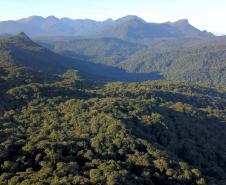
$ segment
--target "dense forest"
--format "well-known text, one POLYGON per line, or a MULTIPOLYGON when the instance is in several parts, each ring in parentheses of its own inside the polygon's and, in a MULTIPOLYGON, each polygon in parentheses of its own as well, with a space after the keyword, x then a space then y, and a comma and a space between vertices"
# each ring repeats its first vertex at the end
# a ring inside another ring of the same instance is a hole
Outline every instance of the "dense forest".
POLYGON ((119 82, 107 84, 102 87, 97 87, 89 81, 80 78, 76 70, 69 70, 60 76, 42 74, 41 72, 36 72, 7 63, 1 63, 0 82, 1 87, 0 134, 0 184, 20 185, 41 184, 107 184, 111 185, 122 184, 179 184, 195 184, 199 185, 210 184, 225 185, 226 177, 226 139, 225 135, 226 129, 225 123, 226 119, 226 88, 211 88, 204 86, 185 83, 175 83, 168 81, 149 81, 141 83, 132 83, 128 84, 119 82))
MULTIPOLYGON (((199 82, 209 82, 206 84, 164 80, 164 65, 160 67, 163 75, 157 73, 149 74, 133 74, 117 68, 100 64, 95 64, 80 58, 76 59, 60 55, 35 43, 23 33, 13 37, 5 36, 0 40, 0 96, 1 100, 0 113, 0 185, 74 185, 78 184, 93 185, 138 185, 226 185, 226 89, 224 85, 225 80, 224 76, 213 76, 207 80, 195 80, 199 82), (212 83, 212 77, 219 80, 219 84, 212 83), (150 79, 161 79, 163 80, 144 81, 150 79), (143 81, 141 82, 125 83, 129 81, 143 81)), ((99 45, 110 43, 102 53, 108 58, 111 47, 120 48, 129 55, 138 50, 142 52, 150 47, 146 45, 131 45, 126 41, 110 38, 93 41, 80 41, 85 47, 96 42, 98 46, 91 51, 99 53, 99 45)), ((216 50, 210 49, 214 56, 214 52, 221 52, 213 66, 217 74, 218 67, 222 72, 218 75, 224 75, 224 58, 225 52, 218 42, 216 50)), ((178 40, 173 48, 162 41, 156 41, 155 47, 162 47, 163 50, 176 52, 172 56, 180 54, 176 51, 180 45, 178 40)), ((184 46, 187 50, 188 46, 201 42, 188 39, 184 46)), ((199 53, 206 52, 211 47, 215 47, 214 43, 200 50, 199 53)), ((112 52, 120 59, 123 55, 116 49, 112 52)), ((180 81, 190 81, 181 77, 180 81)), ((186 62, 186 57, 181 49, 186 62)))
POLYGON ((155 44, 147 49, 136 53, 120 64, 129 71, 143 72, 160 71, 166 79, 173 80, 177 80, 191 82, 196 82, 219 85, 225 86, 226 84, 226 43, 226 39, 216 38, 214 39, 187 41, 181 44, 182 41, 171 41, 168 43, 167 41, 160 43, 155 44))

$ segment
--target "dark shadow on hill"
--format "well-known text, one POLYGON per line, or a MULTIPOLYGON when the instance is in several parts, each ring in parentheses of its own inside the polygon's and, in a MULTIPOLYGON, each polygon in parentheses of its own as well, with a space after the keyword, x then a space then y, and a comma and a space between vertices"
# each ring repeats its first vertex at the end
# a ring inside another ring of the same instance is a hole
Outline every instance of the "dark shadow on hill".
POLYGON ((164 78, 159 72, 145 73, 130 73, 125 71, 125 70, 110 66, 102 64, 96 64, 83 61, 75 60, 74 60, 73 64, 71 63, 72 65, 69 67, 79 70, 79 72, 89 78, 96 79, 100 79, 104 81, 113 81, 132 82, 140 82, 150 80, 157 80, 164 79, 164 78))
POLYGON ((220 93, 215 90, 209 89, 210 90, 206 89, 206 91, 200 92, 202 91, 196 92, 200 93, 200 96, 190 96, 179 93, 174 93, 167 91, 152 91, 152 94, 150 94, 156 96, 154 97, 160 96, 163 101, 167 102, 171 102, 175 103, 180 102, 186 104, 193 104, 191 105, 195 108, 204 108, 209 106, 207 105, 211 105, 212 107, 216 107, 219 109, 223 110, 226 105, 226 104, 223 104, 223 100, 220 104, 216 102, 214 102, 210 97, 210 93, 215 99, 218 98, 226 98, 226 94, 224 93, 220 93), (209 94, 207 93, 209 92, 209 94))
POLYGON ((102 64, 96 64, 88 62, 79 58, 77 59, 72 58, 63 56, 53 52, 48 49, 43 48, 30 40, 26 41, 31 43, 24 43, 25 41, 21 41, 19 40, 16 45, 14 44, 8 44, 11 52, 11 55, 15 64, 24 67, 28 67, 36 71, 39 71, 47 73, 63 74, 66 70, 70 69, 74 69, 78 70, 80 75, 86 78, 94 80, 99 80, 108 82, 109 81, 135 82, 140 82, 148 80, 154 80, 163 79, 163 77, 160 73, 156 72, 150 73, 130 73, 125 71, 125 70, 110 66, 102 64), (31 47, 35 47, 34 49, 31 47))
MULTIPOLYGON (((155 98, 162 102, 169 102, 176 103, 180 102, 184 104, 188 104, 192 105, 193 108, 205 108, 209 106, 215 107, 220 110, 224 110, 226 106, 226 102, 222 100, 219 104, 218 101, 222 99, 226 99, 226 94, 223 92, 221 93, 213 89, 209 88, 204 88, 204 90, 203 91, 199 90, 194 90, 194 92, 198 93, 200 95, 194 96, 196 95, 190 95, 182 94, 182 92, 177 93, 175 92, 166 91, 158 90, 152 90, 149 92, 139 92, 139 94, 135 94, 128 92, 127 92, 122 96, 122 94, 120 95, 122 97, 126 97, 135 99, 139 97, 139 96, 143 96, 148 99, 153 98, 155 98), (215 101, 210 97, 214 97, 215 101)), ((112 97, 116 97, 120 96, 118 94, 113 94, 115 95, 108 95, 112 97)), ((194 87, 192 90, 193 91, 193 89, 196 89, 194 87)))

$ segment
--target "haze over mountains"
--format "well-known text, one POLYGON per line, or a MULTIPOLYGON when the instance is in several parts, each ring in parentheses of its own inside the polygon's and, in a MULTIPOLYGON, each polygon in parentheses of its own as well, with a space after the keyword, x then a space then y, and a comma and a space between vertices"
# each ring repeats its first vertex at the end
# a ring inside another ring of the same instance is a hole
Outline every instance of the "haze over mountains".
POLYGON ((204 37, 213 36, 212 34, 205 31, 201 31, 189 24, 188 19, 180 20, 176 22, 156 23, 147 23, 142 19, 136 16, 129 15, 116 20, 108 19, 104 21, 97 21, 86 19, 74 19, 65 18, 59 19, 53 16, 51 16, 44 18, 40 16, 33 16, 14 21, 6 21, 0 22, 0 34, 15 34, 23 31, 30 36, 34 37, 37 36, 67 36, 98 37, 114 37, 124 39, 141 39, 165 37, 168 38, 197 38, 204 37))

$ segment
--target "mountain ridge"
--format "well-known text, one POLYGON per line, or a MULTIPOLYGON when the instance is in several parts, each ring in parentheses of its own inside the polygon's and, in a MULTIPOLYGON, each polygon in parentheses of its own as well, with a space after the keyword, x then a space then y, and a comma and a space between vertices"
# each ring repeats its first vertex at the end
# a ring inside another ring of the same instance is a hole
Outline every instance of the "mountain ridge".
POLYGON ((16 20, 12 20, 0 22, 0 34, 16 34, 20 32, 24 32, 30 36, 34 37, 39 36, 72 36, 95 37, 113 37, 120 38, 124 35, 123 39, 127 39, 127 37, 133 37, 134 33, 138 32, 138 38, 167 37, 206 37, 213 36, 213 34, 205 31, 201 31, 191 25, 187 19, 179 20, 175 22, 159 23, 150 23, 139 17, 135 15, 128 15, 121 18, 115 20, 111 19, 107 19, 103 21, 97 21, 89 19, 73 19, 64 17, 62 18, 58 18, 54 16, 49 16, 45 18, 40 16, 32 16, 16 20), (185 24, 187 29, 190 29, 187 34, 182 28, 185 24), (111 33, 116 31, 119 30, 118 36, 111 33), (132 33, 129 35, 125 32, 132 33))

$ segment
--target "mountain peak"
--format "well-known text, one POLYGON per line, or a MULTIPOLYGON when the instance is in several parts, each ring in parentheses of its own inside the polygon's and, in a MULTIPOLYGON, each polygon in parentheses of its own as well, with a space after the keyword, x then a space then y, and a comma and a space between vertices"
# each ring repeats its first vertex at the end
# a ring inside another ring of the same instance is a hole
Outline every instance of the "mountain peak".
POLYGON ((104 21, 105 22, 113 22, 113 19, 111 18, 109 18, 104 21))
POLYGON ((40 23, 44 21, 45 19, 43 17, 39 16, 31 16, 27 18, 18 19, 20 20, 17 21, 25 23, 30 22, 40 23))
POLYGON ((14 36, 10 37, 10 39, 12 42, 21 43, 28 43, 33 45, 34 43, 24 32, 20 32, 20 33, 14 36))
POLYGON ((59 19, 57 17, 53 16, 50 16, 46 17, 47 20, 52 21, 58 21, 59 19))
POLYGON ((177 24, 190 25, 190 24, 188 19, 181 19, 177 21, 172 23, 173 24, 177 24))
POLYGON ((25 38, 30 40, 30 39, 24 32, 20 32, 20 33, 16 35, 16 37, 25 38))
POLYGON ((143 19, 135 15, 127 15, 127 16, 120 18, 115 21, 120 22, 125 22, 133 20, 144 22, 145 22, 143 19))

